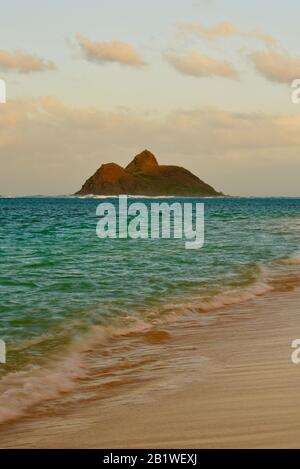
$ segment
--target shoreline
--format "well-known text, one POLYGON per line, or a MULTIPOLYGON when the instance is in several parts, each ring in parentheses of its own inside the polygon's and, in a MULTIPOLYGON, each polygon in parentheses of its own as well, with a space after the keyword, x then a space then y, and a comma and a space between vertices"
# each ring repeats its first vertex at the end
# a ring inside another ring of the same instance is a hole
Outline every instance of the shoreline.
POLYGON ((241 304, 228 307, 218 313, 200 314, 198 318, 186 319, 163 327, 163 335, 147 337, 148 343, 158 349, 162 358, 154 360, 152 376, 144 366, 136 370, 133 383, 126 384, 124 393, 119 394, 119 383, 108 391, 109 399, 92 399, 73 406, 63 414, 51 411, 38 415, 33 408, 31 415, 23 419, 0 426, 0 446, 4 448, 119 448, 173 448, 292 447, 300 447, 300 410, 297 405, 298 390, 300 383, 300 367, 291 362, 291 342, 300 336, 300 317, 298 309, 300 294, 300 288, 292 291, 272 293, 241 304), (139 373, 145 373, 144 380, 138 381, 139 373))

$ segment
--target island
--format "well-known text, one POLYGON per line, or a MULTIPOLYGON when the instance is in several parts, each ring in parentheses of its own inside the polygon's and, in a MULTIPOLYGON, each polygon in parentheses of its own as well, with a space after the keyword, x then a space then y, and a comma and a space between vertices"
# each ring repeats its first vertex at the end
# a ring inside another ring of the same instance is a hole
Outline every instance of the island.
POLYGON ((104 164, 89 178, 85 182, 80 190, 74 195, 118 195, 125 194, 130 195, 163 196, 217 197, 224 195, 220 192, 217 192, 213 187, 203 181, 186 169, 178 166, 168 165, 159 165, 157 160, 153 153, 148 150, 144 150, 139 154, 124 168, 115 163, 104 164))

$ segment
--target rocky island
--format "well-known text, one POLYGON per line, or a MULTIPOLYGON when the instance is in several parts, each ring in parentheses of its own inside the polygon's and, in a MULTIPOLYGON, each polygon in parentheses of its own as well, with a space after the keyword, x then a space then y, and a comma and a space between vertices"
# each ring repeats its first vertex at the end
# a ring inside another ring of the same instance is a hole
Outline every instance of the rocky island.
POLYGON ((223 194, 217 191, 211 186, 200 179, 189 171, 179 166, 167 165, 159 165, 155 156, 149 150, 145 150, 139 154, 124 168, 115 163, 104 164, 87 180, 79 191, 74 195, 118 195, 122 194, 133 195, 160 196, 222 196, 223 194))

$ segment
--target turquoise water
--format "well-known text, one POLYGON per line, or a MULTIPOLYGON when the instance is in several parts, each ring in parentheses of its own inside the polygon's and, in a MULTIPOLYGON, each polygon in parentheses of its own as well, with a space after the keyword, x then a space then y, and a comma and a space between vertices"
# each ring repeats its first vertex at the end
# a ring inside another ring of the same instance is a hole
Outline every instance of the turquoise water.
MULTIPOLYGON (((300 199, 185 199, 185 202, 205 202, 205 244, 201 250, 185 250, 183 240, 165 240, 99 239, 96 235, 96 206, 104 200, 72 198, 2 198, 0 202, 0 338, 6 340, 8 351, 8 363, 0 368, 2 379, 27 366, 44 366, 51 356, 85 335, 96 326, 115 328, 122 328, 167 317, 170 313, 183 314, 186 307, 200 312, 247 299, 270 290, 284 280, 297 277, 300 240, 300 199)), ((148 205, 151 199, 139 199, 148 205)))

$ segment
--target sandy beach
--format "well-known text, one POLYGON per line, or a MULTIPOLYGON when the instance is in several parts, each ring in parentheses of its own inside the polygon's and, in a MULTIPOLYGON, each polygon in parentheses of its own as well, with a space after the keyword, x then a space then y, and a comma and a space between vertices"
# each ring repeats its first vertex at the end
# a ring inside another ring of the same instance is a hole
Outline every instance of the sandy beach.
MULTIPOLYGON (((238 448, 300 447, 300 410, 298 403, 300 380, 300 366, 291 362, 291 341, 300 337, 299 288, 292 291, 271 293, 243 303, 206 314, 183 318, 175 323, 157 327, 156 331, 143 335, 143 344, 159 352, 160 359, 154 358, 156 373, 121 389, 111 389, 109 399, 95 399, 67 408, 62 412, 43 412, 33 409, 30 415, 16 422, 3 424, 0 433, 0 446, 6 448, 18 447, 47 448, 193 448, 238 448)), ((142 367, 136 370, 136 377, 145 371, 142 367)), ((137 337, 127 337, 126 341, 136 341, 137 337)))

